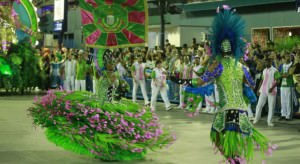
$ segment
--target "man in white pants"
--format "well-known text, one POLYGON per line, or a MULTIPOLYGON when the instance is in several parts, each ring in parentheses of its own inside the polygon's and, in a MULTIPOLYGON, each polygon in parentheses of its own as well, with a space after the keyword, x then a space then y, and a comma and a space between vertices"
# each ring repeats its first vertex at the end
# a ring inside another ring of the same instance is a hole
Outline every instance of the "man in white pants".
POLYGON ((65 89, 68 91, 74 91, 75 89, 75 84, 76 68, 76 62, 73 58, 71 51, 68 55, 68 59, 66 60, 64 64, 65 72, 65 83, 64 81, 65 89))
POLYGON ((158 93, 160 92, 162 98, 165 104, 165 107, 167 111, 172 109, 172 107, 169 101, 168 95, 167 94, 168 86, 166 80, 166 72, 164 68, 162 68, 162 62, 159 60, 158 60, 155 65, 156 65, 151 74, 152 79, 151 86, 152 90, 151 101, 151 111, 155 111, 155 109, 158 93))
POLYGON ((75 89, 77 91, 86 91, 86 80, 87 66, 86 61, 83 56, 84 53, 83 50, 80 50, 78 54, 78 58, 76 66, 76 72, 75 89))
POLYGON ((290 56, 291 55, 287 54, 286 55, 284 58, 284 65, 283 63, 282 68, 280 71, 282 79, 281 84, 280 92, 281 100, 281 116, 280 120, 282 120, 284 119, 288 121, 291 120, 292 101, 292 93, 291 93, 293 85, 294 85, 293 80, 293 75, 289 74, 289 69, 291 68, 292 64, 292 63, 290 60, 290 56))
POLYGON ((142 63, 142 56, 138 57, 138 61, 137 61, 133 64, 131 69, 132 73, 133 84, 132 101, 135 102, 137 101, 136 95, 138 87, 140 86, 144 100, 145 105, 149 105, 150 103, 147 95, 145 79, 145 63, 142 63))
POLYGON ((270 127, 274 126, 273 122, 272 124, 272 119, 276 101, 276 94, 277 90, 276 85, 277 85, 276 80, 280 78, 280 75, 276 68, 272 66, 272 61, 269 59, 267 59, 266 62, 267 67, 263 70, 263 79, 259 90, 260 94, 257 106, 256 107, 256 115, 253 124, 256 124, 259 120, 261 116, 261 113, 262 109, 268 99, 268 106, 269 108, 268 113, 268 117, 267 122, 270 127))

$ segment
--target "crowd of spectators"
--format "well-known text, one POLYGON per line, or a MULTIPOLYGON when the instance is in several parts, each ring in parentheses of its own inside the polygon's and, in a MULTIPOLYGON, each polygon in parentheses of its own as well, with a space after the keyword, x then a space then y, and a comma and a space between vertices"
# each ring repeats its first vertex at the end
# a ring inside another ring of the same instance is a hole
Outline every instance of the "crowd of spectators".
MULTIPOLYGON (((153 84, 157 84, 157 77, 159 72, 153 71, 159 64, 164 71, 160 72, 165 76, 158 75, 167 79, 173 76, 185 79, 198 78, 209 63, 211 56, 208 42, 197 43, 196 39, 193 39, 193 43, 189 47, 186 43, 181 47, 177 47, 173 45, 166 39, 165 52, 158 47, 152 48, 143 47, 131 48, 121 48, 112 50, 113 54, 112 60, 116 71, 122 79, 129 78, 133 79, 132 95, 133 101, 136 101, 136 92, 139 87, 141 88, 146 105, 155 104, 156 98, 151 98, 151 101, 148 100, 145 87, 151 86, 145 86, 144 82, 138 80, 153 79, 153 84), (142 68, 142 73, 137 70, 142 68)), ((249 53, 240 61, 248 68, 251 75, 257 84, 253 89, 259 99, 260 94, 259 90, 264 77, 264 69, 268 69, 267 61, 272 61, 271 66, 277 70, 280 76, 277 80, 276 84, 277 88, 276 101, 274 101, 275 113, 281 113, 282 119, 291 120, 294 113, 298 111, 299 106, 298 104, 299 92, 297 92, 297 78, 299 81, 300 65, 300 48, 296 47, 291 51, 285 51, 277 52, 272 46, 262 49, 260 45, 256 44, 252 44, 248 48, 249 53), (284 101, 288 99, 288 102, 284 101)), ((79 50, 63 48, 61 50, 57 50, 44 49, 42 61, 44 70, 48 75, 49 81, 46 88, 57 88, 62 87, 68 90, 85 90, 95 92, 95 84, 94 80, 95 70, 95 63, 93 49, 85 50, 79 50)), ((206 105, 205 112, 214 113, 218 109, 209 102, 218 102, 218 94, 216 93, 212 96, 205 97, 206 105)), ((178 108, 186 108, 182 92, 182 86, 171 85, 172 88, 166 87, 166 90, 171 89, 176 93, 180 102, 178 108)), ((166 98, 166 95, 160 90, 163 100, 165 101, 167 110, 171 109, 169 102, 166 98)), ((256 104, 252 104, 251 111, 255 112, 256 104)), ((158 95, 159 90, 153 93, 153 87, 151 84, 152 94, 158 95)), ((197 111, 203 110, 201 106, 197 111)))

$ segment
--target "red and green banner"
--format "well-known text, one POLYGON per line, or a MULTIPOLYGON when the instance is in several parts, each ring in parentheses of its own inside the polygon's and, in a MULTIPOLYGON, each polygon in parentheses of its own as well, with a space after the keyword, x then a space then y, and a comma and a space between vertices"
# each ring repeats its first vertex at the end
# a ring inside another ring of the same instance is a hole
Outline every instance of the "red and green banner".
POLYGON ((146 0, 80 0, 81 13, 82 19, 83 29, 83 33, 85 38, 85 42, 88 47, 104 48, 111 47, 144 46, 147 40, 148 10, 147 4, 146 0))

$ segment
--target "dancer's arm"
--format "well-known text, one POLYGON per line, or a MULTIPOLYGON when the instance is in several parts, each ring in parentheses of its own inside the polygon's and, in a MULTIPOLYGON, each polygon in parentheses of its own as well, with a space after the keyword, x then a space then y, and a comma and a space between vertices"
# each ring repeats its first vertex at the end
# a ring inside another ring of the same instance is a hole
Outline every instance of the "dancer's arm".
POLYGON ((197 80, 192 82, 193 86, 201 86, 213 80, 221 75, 223 71, 223 65, 215 60, 214 62, 207 67, 207 69, 201 77, 200 75, 200 78, 194 80, 197 80))
POLYGON ((197 76, 201 76, 205 73, 206 67, 203 67, 201 68, 197 71, 192 70, 197 76))
POLYGON ((252 89, 255 88, 255 84, 256 86, 255 82, 251 76, 249 71, 248 70, 245 66, 242 67, 244 74, 244 78, 243 79, 244 83, 251 87, 252 89))

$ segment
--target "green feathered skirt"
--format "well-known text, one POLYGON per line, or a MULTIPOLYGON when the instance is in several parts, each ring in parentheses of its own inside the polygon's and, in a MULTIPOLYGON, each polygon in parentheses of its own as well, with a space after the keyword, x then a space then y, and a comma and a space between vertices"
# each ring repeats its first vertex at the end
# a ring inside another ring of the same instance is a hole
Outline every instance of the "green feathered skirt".
POLYGON ((249 120, 246 111, 235 109, 231 109, 229 110, 225 110, 216 114, 212 127, 210 137, 213 144, 214 144, 216 153, 219 151, 225 158, 226 162, 237 164, 244 163, 253 159, 253 156, 255 149, 259 149, 263 154, 267 155, 271 155, 273 149, 277 149, 275 145, 271 145, 269 140, 263 135, 255 129, 249 120))
POLYGON ((35 102, 35 106, 30 108, 29 112, 33 119, 33 123, 46 129, 45 133, 49 141, 69 151, 99 159, 111 161, 117 160, 124 161, 140 159, 144 158, 148 150, 154 150, 158 148, 166 147, 175 141, 175 136, 166 129, 161 127, 157 115, 151 112, 146 108, 139 105, 128 100, 123 99, 117 102, 110 103, 106 102, 102 103, 99 97, 95 96, 88 92, 76 92, 54 91, 48 91, 47 95, 40 98, 36 98, 35 102))

